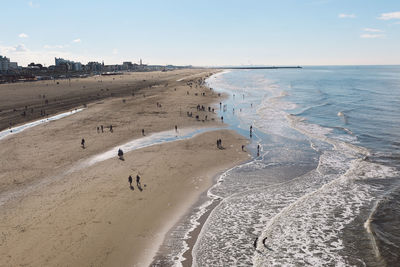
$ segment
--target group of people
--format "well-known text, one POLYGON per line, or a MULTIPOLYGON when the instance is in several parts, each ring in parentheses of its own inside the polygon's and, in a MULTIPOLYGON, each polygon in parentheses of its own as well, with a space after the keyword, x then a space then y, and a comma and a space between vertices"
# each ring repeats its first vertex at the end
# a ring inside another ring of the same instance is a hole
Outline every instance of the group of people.
MULTIPOLYGON (((106 128, 102 125, 98 126, 97 127, 97 133, 100 133, 101 130, 101 133, 104 133, 104 128, 106 128)), ((113 131, 113 126, 111 125, 109 126, 108 127, 110 132, 112 133, 113 131)))
MULTIPOLYGON (((136 177, 136 184, 139 190, 141 191, 143 190, 140 180, 141 178, 138 174, 136 177)), ((130 185, 131 190, 134 190, 134 187, 132 185, 133 179, 131 175, 129 175, 128 180, 128 181, 130 185)))

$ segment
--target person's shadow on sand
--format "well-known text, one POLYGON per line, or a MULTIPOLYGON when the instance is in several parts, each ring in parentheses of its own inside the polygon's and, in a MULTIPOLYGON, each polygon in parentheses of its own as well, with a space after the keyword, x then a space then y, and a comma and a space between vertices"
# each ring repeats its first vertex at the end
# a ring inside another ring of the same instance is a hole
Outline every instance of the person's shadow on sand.
POLYGON ((140 192, 141 191, 142 193, 143 189, 140 183, 138 183, 137 186, 140 192))
POLYGON ((134 187, 131 185, 130 184, 130 188, 133 192, 134 191, 134 187))

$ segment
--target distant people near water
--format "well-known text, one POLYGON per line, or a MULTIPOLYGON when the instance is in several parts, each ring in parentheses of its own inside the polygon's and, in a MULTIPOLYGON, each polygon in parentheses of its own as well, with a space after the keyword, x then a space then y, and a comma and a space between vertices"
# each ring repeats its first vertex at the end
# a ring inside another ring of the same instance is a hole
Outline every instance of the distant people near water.
POLYGON ((109 127, 111 134, 113 131, 113 126, 111 124, 109 127))
POLYGON ((246 146, 242 145, 241 147, 242 151, 244 151, 244 147, 246 146))
POLYGON ((82 148, 84 149, 85 147, 85 139, 82 138, 81 143, 82 148))
POLYGON ((100 129, 97 125, 97 133, 101 132, 100 131, 100 129))
POLYGON ((258 143, 257 148, 257 157, 261 156, 260 155, 260 146, 258 143))
POLYGON ((101 125, 101 132, 104 133, 103 125, 101 125))
POLYGON ((176 133, 178 128, 176 124, 175 126, 175 131, 176 133))
POLYGON ((142 131, 142 136, 145 136, 145 132, 143 128, 141 131, 142 131))
POLYGON ((253 128, 254 127, 250 126, 250 139, 252 136, 252 132, 253 128))
POLYGON ((222 115, 221 118, 222 123, 224 119, 222 115))

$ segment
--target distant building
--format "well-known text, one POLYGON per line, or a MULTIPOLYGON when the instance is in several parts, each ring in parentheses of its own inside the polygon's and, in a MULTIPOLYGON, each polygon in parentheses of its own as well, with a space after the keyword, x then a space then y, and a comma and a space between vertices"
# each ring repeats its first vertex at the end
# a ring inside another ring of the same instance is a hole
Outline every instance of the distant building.
POLYGON ((10 60, 10 59, 6 57, 0 56, 0 72, 7 72, 9 70, 10 60))
POLYGON ((74 62, 72 66, 72 69, 75 71, 82 71, 82 64, 79 62, 74 62))
POLYGON ((18 65, 17 62, 9 62, 9 69, 13 69, 14 70, 18 69, 18 65))
POLYGON ((134 67, 133 66, 132 62, 123 62, 122 67, 123 70, 130 70, 134 67))
POLYGON ((103 68, 104 64, 104 63, 102 64, 98 62, 88 62, 86 66, 86 70, 88 71, 95 72, 101 72, 103 68))
POLYGON ((67 70, 77 71, 81 71, 82 70, 82 66, 80 62, 76 62, 68 60, 66 60, 62 58, 56 58, 55 56, 55 66, 58 66, 65 65, 67 70))

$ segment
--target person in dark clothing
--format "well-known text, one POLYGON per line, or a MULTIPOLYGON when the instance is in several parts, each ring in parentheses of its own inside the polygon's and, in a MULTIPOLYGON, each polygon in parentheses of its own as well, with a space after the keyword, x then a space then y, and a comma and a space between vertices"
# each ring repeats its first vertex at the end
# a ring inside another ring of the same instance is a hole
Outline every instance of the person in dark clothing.
POLYGON ((122 149, 119 149, 118 152, 118 156, 120 160, 123 160, 124 159, 123 156, 124 153, 123 153, 122 149))
POLYGON ((129 175, 128 179, 130 186, 131 188, 132 186, 133 179, 131 175, 129 175))
POLYGON ((141 185, 140 181, 140 177, 138 174, 136 177, 136 182, 138 187, 142 186, 141 185))
POLYGON ((81 143, 82 148, 85 148, 85 139, 83 139, 82 138, 81 143))

